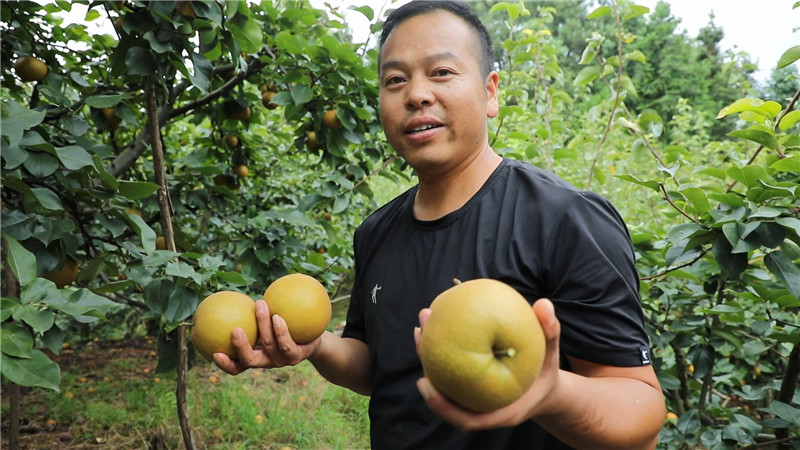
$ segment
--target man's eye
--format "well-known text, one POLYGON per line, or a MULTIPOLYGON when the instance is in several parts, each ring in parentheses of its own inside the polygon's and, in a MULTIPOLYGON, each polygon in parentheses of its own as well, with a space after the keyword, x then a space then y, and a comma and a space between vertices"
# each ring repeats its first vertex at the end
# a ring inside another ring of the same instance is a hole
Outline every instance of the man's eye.
POLYGON ((392 76, 394 77, 390 77, 385 80, 385 85, 390 86, 388 85, 393 85, 398 84, 403 82, 403 78, 402 78, 398 76, 392 76))
POLYGON ((451 70, 447 69, 437 69, 435 72, 435 76, 440 77, 445 77, 451 75, 453 72, 451 70))

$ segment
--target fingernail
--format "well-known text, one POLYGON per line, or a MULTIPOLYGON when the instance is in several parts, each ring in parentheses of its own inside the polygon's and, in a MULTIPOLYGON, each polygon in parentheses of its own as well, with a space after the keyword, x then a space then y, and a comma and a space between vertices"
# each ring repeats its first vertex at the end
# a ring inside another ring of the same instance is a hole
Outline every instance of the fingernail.
POLYGON ((285 321, 278 315, 276 314, 272 316, 273 322, 273 326, 276 327, 284 327, 285 325, 285 321))
POLYGON ((419 379, 417 382, 417 386, 420 393, 425 401, 427 401, 431 394, 429 388, 428 383, 423 379, 419 379))
POLYGON ((264 303, 263 301, 257 301, 256 304, 256 310, 258 314, 264 313, 265 310, 264 303))

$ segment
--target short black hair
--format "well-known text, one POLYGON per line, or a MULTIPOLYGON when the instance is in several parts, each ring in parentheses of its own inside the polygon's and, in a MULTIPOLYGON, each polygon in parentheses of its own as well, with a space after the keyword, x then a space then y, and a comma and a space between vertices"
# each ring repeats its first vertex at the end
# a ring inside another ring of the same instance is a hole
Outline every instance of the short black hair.
POLYGON ((486 76, 493 70, 494 58, 493 47, 491 37, 482 22, 473 10, 466 2, 458 0, 413 0, 390 13, 383 25, 379 43, 379 60, 385 42, 389 36, 400 23, 413 17, 441 10, 452 13, 466 22, 476 33, 480 41, 482 53, 480 60, 482 70, 486 76))

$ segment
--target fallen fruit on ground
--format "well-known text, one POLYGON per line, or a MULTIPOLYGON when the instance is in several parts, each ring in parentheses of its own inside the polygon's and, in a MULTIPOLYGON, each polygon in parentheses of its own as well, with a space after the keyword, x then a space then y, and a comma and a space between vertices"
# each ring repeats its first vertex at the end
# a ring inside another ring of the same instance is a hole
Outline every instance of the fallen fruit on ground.
POLYGON ((22 81, 39 81, 45 77, 48 71, 48 67, 43 61, 31 56, 25 56, 18 58, 14 65, 14 69, 15 71, 22 81))
POLYGON ((430 307, 432 312, 422 332, 420 344, 420 357, 426 376, 441 393, 464 408, 479 412, 492 411, 512 403, 528 390, 540 372, 545 353, 545 338, 537 317, 524 297, 509 285, 494 279, 475 279, 455 285, 436 297, 430 307))
POLYGON ((76 261, 70 257, 67 257, 66 261, 61 269, 48 272, 42 276, 56 284, 57 288, 61 288, 70 284, 76 280, 79 271, 79 267, 76 261))
POLYGON ((330 301, 327 291, 323 285, 313 277, 299 273, 284 276, 272 282, 265 292, 263 298, 267 302, 271 316, 277 314, 286 321, 292 339, 299 344, 308 344, 318 338, 327 328, 331 318, 332 310, 330 301))
POLYGON ((224 353, 233 359, 237 357, 231 341, 233 329, 238 327, 243 329, 251 346, 255 344, 258 336, 258 332, 255 315, 255 302, 247 295, 232 291, 221 291, 210 295, 200 302, 194 314, 191 336, 191 341, 194 349, 211 361, 213 354, 219 352, 224 353))

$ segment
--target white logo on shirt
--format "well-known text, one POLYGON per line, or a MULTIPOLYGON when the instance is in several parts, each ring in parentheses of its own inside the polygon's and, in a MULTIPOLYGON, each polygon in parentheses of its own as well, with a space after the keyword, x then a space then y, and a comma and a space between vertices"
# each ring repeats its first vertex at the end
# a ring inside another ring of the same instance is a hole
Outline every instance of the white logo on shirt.
POLYGON ((372 303, 375 304, 377 303, 377 291, 381 290, 383 288, 377 284, 376 284, 372 290, 371 297, 372 299, 372 303))

